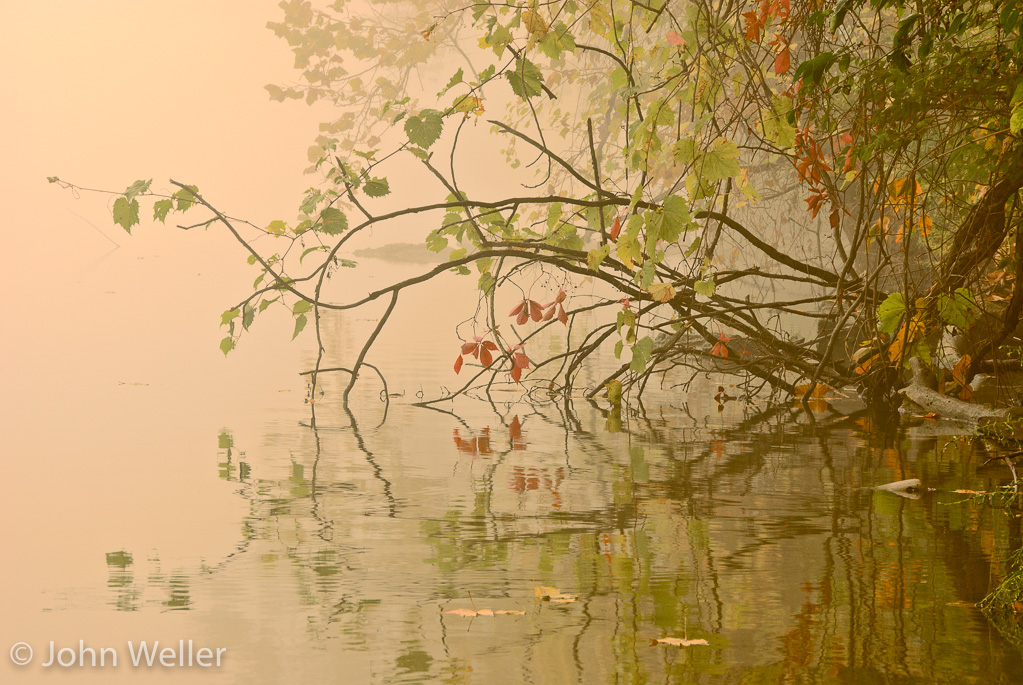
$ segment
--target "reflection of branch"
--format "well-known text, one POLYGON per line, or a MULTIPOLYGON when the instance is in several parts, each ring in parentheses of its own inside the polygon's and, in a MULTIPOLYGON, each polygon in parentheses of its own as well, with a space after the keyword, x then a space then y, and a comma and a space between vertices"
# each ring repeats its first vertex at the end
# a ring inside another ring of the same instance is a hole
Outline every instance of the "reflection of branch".
POLYGON ((384 494, 389 503, 389 517, 395 518, 397 509, 397 503, 392 493, 392 483, 384 476, 381 468, 377 462, 373 453, 369 451, 362 436, 355 416, 345 402, 342 408, 348 416, 351 423, 352 431, 356 441, 359 450, 363 452, 367 461, 373 470, 374 476, 382 483, 384 494))

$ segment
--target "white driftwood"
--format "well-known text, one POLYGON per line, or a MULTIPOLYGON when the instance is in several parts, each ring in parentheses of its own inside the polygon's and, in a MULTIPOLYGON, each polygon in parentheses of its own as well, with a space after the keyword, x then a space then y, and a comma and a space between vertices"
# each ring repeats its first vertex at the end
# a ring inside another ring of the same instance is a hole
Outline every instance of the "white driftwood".
POLYGON ((976 423, 984 418, 992 418, 1001 419, 1007 416, 1006 410, 1001 410, 985 405, 968 403, 939 393, 915 380, 900 391, 907 398, 928 412, 933 412, 944 418, 955 419, 976 423))
POLYGON ((921 487, 921 479, 913 478, 889 483, 875 487, 875 489, 898 493, 903 492, 908 492, 912 490, 919 490, 921 487))

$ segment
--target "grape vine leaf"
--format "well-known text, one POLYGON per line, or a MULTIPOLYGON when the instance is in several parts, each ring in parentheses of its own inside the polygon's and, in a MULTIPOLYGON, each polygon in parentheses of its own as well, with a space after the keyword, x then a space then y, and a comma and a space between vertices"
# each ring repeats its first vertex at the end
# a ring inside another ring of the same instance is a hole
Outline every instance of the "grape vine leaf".
POLYGON ((139 202, 135 199, 129 199, 125 197, 118 197, 115 201, 113 207, 113 218, 114 222, 120 225, 130 234, 132 226, 139 223, 139 202))
POLYGON ((440 112, 430 109, 422 110, 418 115, 409 117, 405 122, 404 129, 411 143, 423 149, 427 149, 435 143, 442 133, 443 125, 443 120, 440 112))

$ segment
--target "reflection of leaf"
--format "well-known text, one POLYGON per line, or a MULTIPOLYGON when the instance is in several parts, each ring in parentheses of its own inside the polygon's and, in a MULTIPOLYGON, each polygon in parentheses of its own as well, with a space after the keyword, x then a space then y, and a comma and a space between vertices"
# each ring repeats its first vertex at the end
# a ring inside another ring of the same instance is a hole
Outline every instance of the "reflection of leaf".
POLYGON ((651 638, 651 644, 652 646, 660 644, 665 645, 680 647, 699 645, 709 646, 709 642, 704 639, 690 639, 668 638, 651 638))
POLYGON ((455 609, 442 612, 444 614, 453 615, 472 618, 478 616, 513 615, 523 615, 526 613, 521 610, 500 610, 482 609, 478 610, 461 608, 463 609, 455 609))

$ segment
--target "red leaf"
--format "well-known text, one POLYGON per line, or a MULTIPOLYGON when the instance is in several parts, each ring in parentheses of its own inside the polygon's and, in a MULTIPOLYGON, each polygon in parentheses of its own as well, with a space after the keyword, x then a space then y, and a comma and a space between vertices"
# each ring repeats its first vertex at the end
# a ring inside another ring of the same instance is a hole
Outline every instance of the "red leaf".
POLYGON ((712 348, 710 352, 711 355, 721 357, 728 357, 728 350, 724 342, 717 342, 712 348))
POLYGON ((493 342, 489 341, 483 341, 483 349, 488 350, 494 351, 498 349, 497 345, 493 342))
POLYGON ((521 312, 527 301, 523 300, 517 305, 513 308, 509 314, 509 316, 515 316, 521 312))
POLYGON ((526 323, 529 319, 529 315, 527 310, 524 307, 519 313, 516 322, 518 325, 522 325, 526 323))
POLYGON ((761 24, 755 12, 752 10, 742 15, 746 22, 746 39, 758 42, 760 41, 760 36, 761 24))
POLYGON ((548 321, 552 319, 555 313, 556 306, 553 302, 549 307, 545 313, 542 318, 543 321, 548 321))
POLYGON ((790 68, 790 53, 789 48, 787 45, 777 56, 774 63, 774 72, 779 75, 784 73, 790 68))
POLYGON ((474 342, 467 342, 462 344, 461 349, 461 354, 465 355, 470 353, 476 348, 477 344, 474 342))
POLYGON ((621 228, 621 222, 620 217, 616 216, 610 233, 610 238, 612 242, 616 242, 620 232, 621 228))
POLYGON ((522 369, 517 366, 515 366, 511 369, 510 374, 513 380, 517 383, 519 383, 521 377, 521 373, 522 369))
POLYGON ((558 318, 560 322, 567 326, 568 322, 568 318, 563 306, 559 304, 558 307, 558 318))
POLYGON ((540 304, 534 301, 529 300, 529 304, 530 314, 534 322, 540 322, 542 318, 542 308, 540 304))
POLYGON ((485 348, 482 348, 480 352, 479 358, 481 362, 485 367, 489 367, 493 363, 493 358, 491 352, 485 348))
POLYGON ((666 36, 668 42, 672 45, 677 47, 681 47, 684 42, 682 37, 680 33, 673 31, 669 31, 666 36))
POLYGON ((525 354, 521 353, 514 353, 514 363, 515 367, 524 369, 529 367, 529 362, 528 358, 525 354))
POLYGON ((454 365, 454 370, 456 374, 459 374, 463 364, 463 356, 458 356, 454 365))
POLYGON ((557 296, 555 300, 555 302, 560 304, 560 303, 564 302, 567 297, 567 296, 563 290, 564 289, 559 289, 558 295, 557 296))

